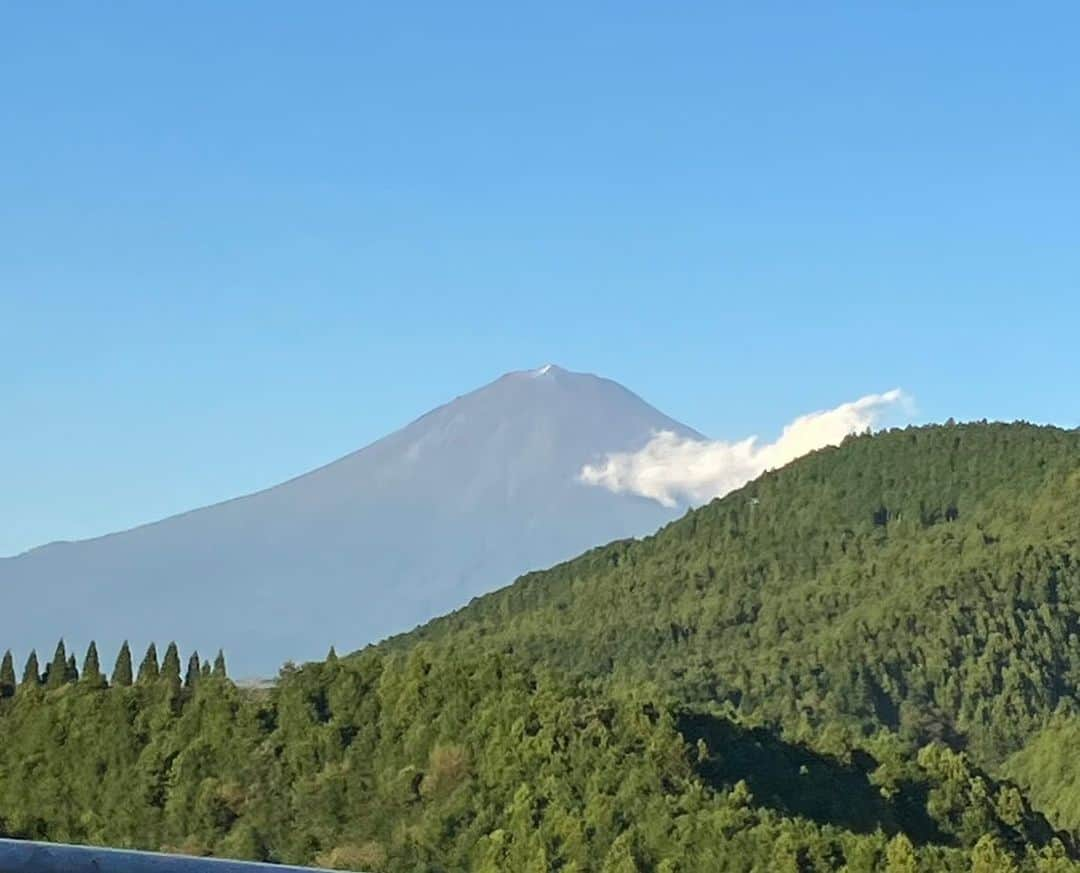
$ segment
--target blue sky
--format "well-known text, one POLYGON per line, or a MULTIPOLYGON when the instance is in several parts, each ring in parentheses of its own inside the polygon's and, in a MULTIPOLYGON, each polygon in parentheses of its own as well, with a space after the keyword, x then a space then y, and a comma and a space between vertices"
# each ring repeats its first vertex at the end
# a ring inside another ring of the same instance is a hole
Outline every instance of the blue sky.
POLYGON ((410 3, 23 3, 5 4, 0 39, 0 555, 53 539, 98 534, 268 485, 367 443, 440 403, 502 373, 550 361, 616 378, 674 417, 714 437, 770 436, 795 415, 898 386, 917 398, 917 419, 1020 418, 1079 426, 1080 324, 1080 9, 1074 4, 864 4, 410 3))

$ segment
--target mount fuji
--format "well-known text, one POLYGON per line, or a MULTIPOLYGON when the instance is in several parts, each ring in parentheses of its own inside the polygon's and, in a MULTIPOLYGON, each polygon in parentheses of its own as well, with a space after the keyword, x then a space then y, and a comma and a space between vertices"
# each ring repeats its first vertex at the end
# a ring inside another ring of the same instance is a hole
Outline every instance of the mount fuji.
POLYGON ((226 644, 233 675, 272 675, 285 659, 300 661, 322 656, 330 645, 352 650, 464 604, 472 597, 508 584, 525 571, 541 568, 613 539, 646 534, 682 513, 682 508, 581 483, 581 468, 613 452, 637 451, 658 431, 702 438, 613 381, 549 366, 510 373, 427 414, 383 439, 318 469, 265 490, 124 531, 84 541, 52 543, 0 562, 0 588, 7 615, 19 618, 5 623, 2 645, 49 652, 59 636, 79 646, 93 638, 108 652, 128 637, 136 645, 174 640, 207 654, 226 644))

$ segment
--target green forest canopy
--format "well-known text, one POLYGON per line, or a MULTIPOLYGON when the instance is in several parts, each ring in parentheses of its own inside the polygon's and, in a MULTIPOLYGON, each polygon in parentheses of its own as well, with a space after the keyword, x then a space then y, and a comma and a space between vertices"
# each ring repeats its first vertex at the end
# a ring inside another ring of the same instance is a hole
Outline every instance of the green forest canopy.
POLYGON ((246 691, 195 661, 181 678, 177 649, 149 652, 136 672, 123 651, 108 683, 93 651, 81 672, 61 647, 44 670, 29 663, 19 684, 10 657, 0 667, 0 830, 19 836, 147 847, 383 871, 522 870, 676 871, 717 870, 1073 870, 1080 809, 1076 691, 1080 673, 1078 537, 1080 533, 1080 434, 1030 425, 973 424, 889 431, 812 454, 690 514, 645 540, 613 543, 477 600, 447 618, 347 657, 285 670, 273 690, 246 691))

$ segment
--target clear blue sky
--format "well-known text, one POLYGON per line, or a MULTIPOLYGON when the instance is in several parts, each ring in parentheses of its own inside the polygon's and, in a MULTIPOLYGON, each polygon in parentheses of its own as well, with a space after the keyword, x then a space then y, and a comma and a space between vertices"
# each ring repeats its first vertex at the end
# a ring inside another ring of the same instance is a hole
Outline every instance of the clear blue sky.
POLYGON ((551 362, 616 378, 673 416, 717 438, 772 434, 795 414, 900 385, 917 398, 919 418, 1023 418, 1077 426, 1080 357, 1080 8, 1074 3, 657 4, 641 3, 42 3, 4 3, 0 41, 0 555, 50 540, 105 532, 271 484, 365 444, 439 403, 508 371, 551 362))

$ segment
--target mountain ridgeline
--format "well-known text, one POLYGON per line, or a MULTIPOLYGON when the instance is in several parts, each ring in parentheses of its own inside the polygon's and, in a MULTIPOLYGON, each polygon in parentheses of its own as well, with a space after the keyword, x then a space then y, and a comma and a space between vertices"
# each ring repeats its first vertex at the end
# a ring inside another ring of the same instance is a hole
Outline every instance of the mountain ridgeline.
POLYGON ((855 437, 777 470, 639 540, 618 541, 478 599, 442 620, 348 656, 284 669, 273 689, 239 689, 218 670, 195 668, 181 681, 175 648, 132 678, 130 663, 106 682, 95 650, 80 672, 60 647, 42 676, 35 658, 18 681, 11 658, 0 669, 0 830, 18 836, 148 847, 394 873, 529 871, 668 873, 691 871, 1077 872, 1080 787, 1076 698, 1080 670, 1080 432, 986 423, 909 429, 855 437))

